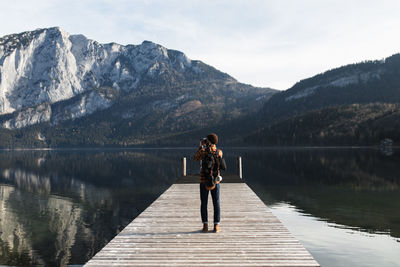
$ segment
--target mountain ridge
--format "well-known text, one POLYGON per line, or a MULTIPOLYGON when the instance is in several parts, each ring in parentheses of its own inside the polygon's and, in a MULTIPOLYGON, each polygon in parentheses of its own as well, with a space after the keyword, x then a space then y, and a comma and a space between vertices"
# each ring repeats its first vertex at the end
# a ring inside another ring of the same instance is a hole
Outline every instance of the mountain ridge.
MULTIPOLYGON (((55 27, 0 37, 0 124, 6 140, 10 138, 23 147, 30 144, 47 146, 68 143, 67 137, 75 122, 80 125, 80 132, 90 135, 91 127, 98 127, 103 131, 100 144, 129 144, 143 143, 145 139, 151 139, 155 136, 184 132, 203 127, 209 120, 219 123, 241 117, 258 109, 276 90, 268 88, 259 88, 237 82, 234 78, 198 60, 190 60, 181 51, 171 50, 149 41, 144 41, 139 45, 100 44, 81 35, 70 35, 58 27, 55 27), (120 133, 112 133, 115 127, 121 127, 120 133), (38 139, 39 134, 45 138, 38 139), (37 140, 22 141, 33 138, 37 140), (61 132, 64 124, 66 128, 61 132)), ((82 140, 71 140, 71 143, 84 144, 82 140)), ((9 145, 14 143, 3 141, 9 145)))
POLYGON ((269 88, 259 88, 240 83, 232 77, 200 61, 187 58, 184 53, 166 48, 146 40, 139 45, 100 44, 81 35, 71 35, 56 27, 6 36, 0 39, 0 147, 110 146, 157 145, 191 145, 193 138, 212 132, 217 132, 223 136, 223 144, 234 145, 373 145, 388 137, 398 143, 400 134, 393 125, 400 124, 400 54, 395 54, 382 60, 368 61, 342 66, 300 81, 287 90, 278 92, 269 88), (29 61, 31 55, 35 60, 29 61))
POLYGON ((309 78, 302 80, 287 90, 279 92, 272 97, 264 107, 264 112, 268 113, 278 106, 291 112, 300 112, 326 106, 326 103, 333 105, 361 103, 369 103, 374 101, 389 102, 400 102, 400 92, 399 88, 400 80, 400 54, 395 54, 382 60, 368 61, 347 65, 327 71, 309 78))
MULTIPOLYGON (((382 118, 374 117, 370 110, 372 105, 375 113, 388 113, 388 108, 395 113, 400 112, 399 106, 400 100, 400 54, 395 54, 382 60, 366 61, 339 67, 300 81, 287 90, 275 94, 265 103, 255 122, 260 126, 254 132, 249 134, 243 139, 245 143, 272 145, 282 144, 289 145, 378 145, 384 138, 389 138, 398 142, 399 131, 394 131, 387 121, 383 122, 382 118), (354 125, 348 125, 345 120, 352 120, 354 125), (367 115, 371 117, 366 121, 361 117, 367 115), (376 125, 386 126, 386 129, 379 129, 376 125), (331 112, 336 116, 328 116, 331 112), (369 126, 374 132, 368 131, 369 126), (308 121, 309 125, 301 122, 308 121), (315 125, 319 125, 317 130, 315 125)), ((397 125, 399 121, 398 116, 391 116, 392 125, 397 125)))

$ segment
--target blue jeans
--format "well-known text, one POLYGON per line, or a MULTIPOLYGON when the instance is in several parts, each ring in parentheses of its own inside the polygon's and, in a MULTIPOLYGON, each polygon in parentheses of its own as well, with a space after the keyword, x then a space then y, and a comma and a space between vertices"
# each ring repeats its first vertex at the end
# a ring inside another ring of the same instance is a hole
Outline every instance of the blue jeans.
POLYGON ((204 184, 200 184, 200 189, 201 209, 201 218, 203 223, 208 223, 208 211, 207 213, 208 195, 210 191, 211 193, 214 209, 214 224, 219 224, 220 222, 220 184, 216 184, 216 187, 212 190, 208 190, 206 189, 204 184))

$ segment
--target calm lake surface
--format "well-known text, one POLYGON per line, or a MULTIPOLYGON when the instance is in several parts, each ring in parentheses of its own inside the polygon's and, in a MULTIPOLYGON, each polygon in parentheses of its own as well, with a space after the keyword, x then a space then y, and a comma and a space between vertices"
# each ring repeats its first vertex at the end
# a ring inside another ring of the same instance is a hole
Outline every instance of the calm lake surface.
MULTIPOLYGON (((181 173, 181 157, 187 156, 189 173, 198 173, 199 165, 190 160, 195 149, 168 149, 94 150, 19 151, 0 151, 0 265, 23 266, 60 266, 84 264, 88 260, 171 185, 181 173)), ((243 149, 224 148, 224 152, 230 172, 235 172, 237 155, 243 157, 243 171, 245 181, 310 252, 322 266, 400 266, 400 150, 388 156, 375 149, 243 149)))

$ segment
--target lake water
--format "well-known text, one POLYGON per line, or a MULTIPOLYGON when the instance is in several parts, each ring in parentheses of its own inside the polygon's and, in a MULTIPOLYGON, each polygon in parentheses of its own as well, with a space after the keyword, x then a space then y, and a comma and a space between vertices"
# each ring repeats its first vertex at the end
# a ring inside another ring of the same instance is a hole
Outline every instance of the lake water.
MULTIPOLYGON (((0 151, 0 265, 41 266, 62 266, 83 264, 89 259, 172 184, 181 172, 181 157, 186 156, 188 160, 188 172, 198 173, 198 164, 190 161, 194 149, 169 149, 95 150, 20 151, 0 151)), ((400 151, 386 155, 375 149, 226 149, 224 151, 229 170, 235 172, 235 160, 238 155, 243 157, 243 171, 245 181, 310 252, 322 266, 400 266, 400 151)))

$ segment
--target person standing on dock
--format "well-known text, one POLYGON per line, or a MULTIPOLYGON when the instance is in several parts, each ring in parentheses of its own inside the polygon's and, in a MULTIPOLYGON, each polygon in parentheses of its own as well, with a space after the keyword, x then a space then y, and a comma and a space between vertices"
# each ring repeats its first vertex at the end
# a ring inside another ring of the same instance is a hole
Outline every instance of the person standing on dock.
MULTIPOLYGON (((214 232, 220 232, 220 181, 221 179, 219 171, 223 153, 221 149, 217 149, 216 145, 218 142, 218 136, 213 133, 202 139, 201 139, 199 147, 194 156, 195 161, 202 161, 200 173, 200 185, 201 213, 201 217, 203 224, 202 232, 208 232, 208 213, 207 208, 209 191, 211 191, 212 201, 213 199, 214 215, 214 232)), ((226 165, 222 168, 225 169, 226 165)))

